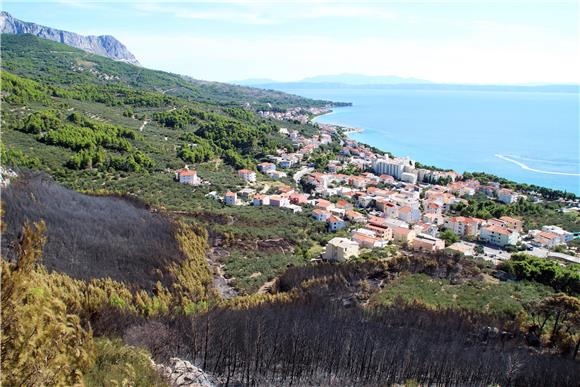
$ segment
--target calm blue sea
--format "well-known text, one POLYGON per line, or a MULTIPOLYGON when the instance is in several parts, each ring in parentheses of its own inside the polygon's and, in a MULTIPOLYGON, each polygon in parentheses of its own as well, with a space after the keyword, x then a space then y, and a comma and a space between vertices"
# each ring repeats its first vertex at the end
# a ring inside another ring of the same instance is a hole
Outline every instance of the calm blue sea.
POLYGON ((313 98, 353 102, 353 107, 336 108, 333 113, 319 117, 317 121, 363 128, 363 132, 350 135, 355 139, 401 156, 408 156, 422 163, 452 169, 459 171, 483 171, 501 176, 515 181, 535 184, 580 194, 580 165, 579 94, 569 93, 464 91, 361 89, 294 90, 288 92, 313 98))

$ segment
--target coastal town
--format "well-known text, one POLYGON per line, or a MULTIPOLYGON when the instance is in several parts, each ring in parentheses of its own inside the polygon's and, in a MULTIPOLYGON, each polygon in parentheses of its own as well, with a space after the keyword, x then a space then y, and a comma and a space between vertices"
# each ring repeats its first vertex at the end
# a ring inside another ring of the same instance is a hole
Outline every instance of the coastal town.
MULTIPOLYGON (((474 196, 484 197, 510 206, 530 196, 504 187, 497 183, 483 184, 474 179, 468 179, 454 171, 445 171, 422 167, 408 157, 391 157, 343 135, 353 129, 330 124, 315 124, 319 133, 312 137, 305 136, 295 130, 280 128, 278 132, 292 142, 295 152, 279 149, 276 154, 257 164, 255 170, 241 169, 236 172, 246 185, 242 189, 220 193, 212 192, 213 196, 228 206, 267 206, 276 207, 311 217, 325 226, 328 232, 337 234, 326 245, 320 258, 331 261, 342 261, 357 257, 362 252, 395 244, 408 251, 439 252, 477 257, 496 262, 509 259, 512 252, 524 251, 535 256, 579 263, 580 257, 564 253, 562 247, 580 236, 557 226, 548 224, 536 229, 529 229, 518 217, 504 216, 486 219, 457 215, 454 210, 459 206, 467 206, 474 196), (320 148, 338 143, 338 152, 322 167, 313 162, 313 156, 320 148)), ((322 114, 330 110, 325 108, 312 111, 298 109, 284 113, 262 112, 262 116, 308 123, 313 115, 322 114)), ((176 180, 182 183, 196 185, 205 184, 194 170, 185 168, 176 172, 176 180)), ((579 211, 578 203, 569 203, 569 211, 579 211)), ((538 194, 529 198, 538 202, 543 200, 538 194)))

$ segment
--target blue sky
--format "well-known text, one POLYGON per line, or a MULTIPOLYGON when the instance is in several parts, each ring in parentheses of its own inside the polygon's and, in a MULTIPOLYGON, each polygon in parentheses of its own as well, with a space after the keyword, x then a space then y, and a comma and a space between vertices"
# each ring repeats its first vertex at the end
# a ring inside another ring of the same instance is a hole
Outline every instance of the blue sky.
POLYGON ((279 80, 295 80, 320 74, 355 73, 423 78, 437 82, 490 84, 551 83, 578 83, 580 79, 580 45, 579 6, 577 1, 518 1, 512 0, 464 1, 235 1, 127 2, 105 1, 98 2, 69 0, 36 2, 21 0, 17 2, 4 1, 1 8, 20 19, 88 35, 110 34, 122 41, 136 56, 144 66, 188 75, 201 79, 227 81, 251 78, 269 78, 279 80))

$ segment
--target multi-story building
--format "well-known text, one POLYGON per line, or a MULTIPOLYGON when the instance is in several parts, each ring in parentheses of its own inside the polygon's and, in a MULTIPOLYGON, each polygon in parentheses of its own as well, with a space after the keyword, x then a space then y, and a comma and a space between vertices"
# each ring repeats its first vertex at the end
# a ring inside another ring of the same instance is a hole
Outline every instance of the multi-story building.
POLYGON ((352 233, 352 239, 360 245, 360 247, 370 249, 383 247, 389 243, 385 240, 369 235, 366 233, 356 231, 352 233))
POLYGON ((421 212, 418 208, 414 208, 409 206, 405 206, 398 209, 398 218, 410 224, 413 224, 418 222, 421 218, 421 212))
POLYGON ((454 233, 459 236, 470 236, 475 237, 479 234, 481 227, 484 223, 482 219, 467 217, 457 216, 459 217, 452 217, 447 219, 445 223, 445 228, 450 230, 454 233))
POLYGON ((433 252, 442 250, 445 248, 445 244, 443 240, 424 233, 418 233, 412 242, 413 249, 415 250, 433 252))
POLYGON ((497 197, 499 201, 507 204, 511 204, 516 202, 518 198, 518 194, 513 191, 509 189, 500 189, 498 190, 497 191, 497 197))
POLYGON ((258 170, 263 173, 267 173, 267 172, 276 170, 276 165, 273 163, 268 162, 264 162, 257 165, 258 170))
POLYGON ((332 232, 335 232, 342 229, 346 228, 347 224, 344 220, 334 215, 331 215, 327 220, 328 229, 332 232))
POLYGON ((270 198, 270 206, 277 207, 286 207, 290 205, 290 201, 288 197, 281 195, 271 195, 270 198))
POLYGON ((253 171, 246 169, 242 169, 238 171, 238 176, 239 176, 243 179, 248 182, 255 182, 256 180, 256 173, 253 171))
POLYGON ((533 242, 536 246, 537 245, 548 248, 553 248, 559 245, 564 243, 561 236, 555 233, 546 231, 541 231, 534 237, 533 242))
POLYGON ((519 236, 519 233, 516 231, 496 225, 487 225, 489 226, 482 227, 480 231, 480 239, 491 244, 499 246, 514 245, 516 244, 519 236))
POLYGON ((196 171, 195 170, 191 170, 187 168, 182 168, 184 169, 177 170, 176 173, 176 178, 179 182, 183 184, 198 185, 201 183, 201 179, 199 179, 199 178, 196 171))
POLYGON ((503 216, 499 218, 499 219, 505 223, 507 227, 507 228, 512 229, 520 233, 523 231, 523 223, 521 220, 517 219, 507 216, 503 216))
POLYGON ((375 173, 379 175, 385 174, 393 177, 399 179, 404 171, 404 167, 405 167, 404 163, 399 162, 395 159, 383 158, 385 159, 378 159, 374 164, 373 168, 375 173))
POLYGON ((400 177, 401 181, 403 181, 412 184, 416 184, 417 182, 417 174, 410 172, 403 172, 400 177))
POLYGON ((329 211, 317 208, 312 211, 312 217, 318 221, 325 221, 333 214, 329 211))
POLYGON ((327 244, 324 252, 322 256, 324 259, 334 261, 343 261, 359 255, 359 244, 346 238, 337 237, 330 240, 327 244))
POLYGON ((238 201, 237 194, 233 192, 229 191, 225 193, 224 199, 224 203, 227 205, 234 206, 238 204, 239 203, 238 201))
POLYGON ((264 205, 266 206, 270 204, 270 198, 268 195, 260 194, 255 194, 253 200, 253 205, 256 206, 260 206, 264 205))
POLYGON ((559 235, 564 243, 571 242, 574 238, 574 234, 571 232, 565 230, 560 227, 552 225, 547 225, 542 227, 542 231, 550 232, 559 235))

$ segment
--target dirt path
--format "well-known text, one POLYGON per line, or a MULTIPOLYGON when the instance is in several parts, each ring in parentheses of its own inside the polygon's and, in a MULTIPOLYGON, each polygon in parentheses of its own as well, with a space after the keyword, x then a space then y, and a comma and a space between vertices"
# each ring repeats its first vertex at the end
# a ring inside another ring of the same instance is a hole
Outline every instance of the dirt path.
POLYGON ((146 120, 145 119, 139 129, 140 132, 142 132, 144 128, 150 121, 146 120))
POLYGON ((213 285, 222 298, 229 299, 238 296, 239 292, 230 285, 230 281, 225 277, 223 269, 223 264, 219 261, 219 257, 224 255, 225 251, 221 251, 217 248, 210 248, 210 251, 207 256, 207 259, 213 274, 213 285))

